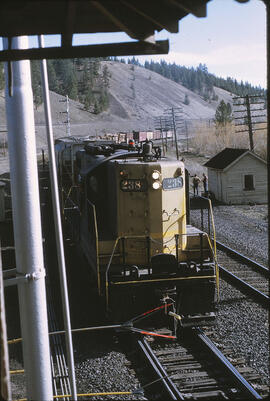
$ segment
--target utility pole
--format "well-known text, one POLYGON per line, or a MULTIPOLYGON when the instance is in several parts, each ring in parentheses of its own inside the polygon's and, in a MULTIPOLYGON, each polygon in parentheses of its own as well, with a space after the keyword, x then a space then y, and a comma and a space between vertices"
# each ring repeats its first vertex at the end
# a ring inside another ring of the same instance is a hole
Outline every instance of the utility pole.
POLYGON ((185 126, 186 140, 186 149, 188 153, 189 151, 189 140, 188 129, 187 122, 185 119, 185 126))
POLYGON ((175 116, 174 109, 172 106, 172 120, 173 124, 174 136, 175 140, 176 154, 177 160, 179 160, 178 142, 177 138, 176 125, 175 116))
POLYGON ((249 138, 250 150, 254 151, 253 131, 266 130, 266 126, 260 127, 255 127, 256 123, 261 125, 266 124, 266 115, 265 108, 260 106, 256 107, 257 105, 266 104, 263 100, 263 95, 247 95, 242 97, 238 96, 233 98, 234 103, 233 104, 234 109, 233 114, 240 113, 233 119, 240 122, 235 123, 235 126, 241 126, 244 128, 235 132, 237 133, 244 132, 248 132, 249 138), (258 111, 264 111, 264 114, 257 114, 258 111))
MULTIPOLYGON (((164 142, 163 129, 162 118, 160 115, 159 117, 155 117, 154 120, 154 127, 155 129, 160 131, 161 135, 162 146, 163 154, 164 155, 166 154, 164 142)), ((167 149, 167 143, 166 145, 166 151, 167 149)))
MULTIPOLYGON (((166 116, 162 115, 162 116, 155 117, 154 123, 155 129, 162 131, 162 138, 164 139, 163 133, 165 132, 165 148, 167 152, 168 150, 168 131, 170 131, 174 128, 172 128, 172 123, 171 119, 166 116)), ((173 145, 173 136, 172 138, 172 147, 173 145)))
POLYGON ((66 132, 67 136, 70 136, 71 135, 70 130, 70 120, 69 103, 69 98, 67 94, 65 100, 59 100, 59 102, 65 102, 66 104, 66 111, 62 112, 59 113, 66 113, 67 115, 67 119, 64 123, 66 124, 66 132))
POLYGON ((168 120, 171 121, 171 125, 173 129, 174 135, 175 145, 176 151, 176 155, 178 161, 179 159, 179 154, 178 143, 177 130, 179 129, 183 129, 183 123, 182 112, 182 108, 178 107, 172 107, 168 109, 166 109, 164 113, 168 120))
MULTIPOLYGON (((3 138, 3 153, 2 151, 3 156, 6 156, 6 135, 4 135, 3 138)), ((0 134, 1 133, 7 134, 9 132, 6 130, 0 130, 0 134)))
POLYGON ((249 133, 250 149, 252 152, 254 149, 253 137, 252 126, 251 113, 250 108, 250 104, 249 97, 247 94, 246 98, 246 102, 247 116, 248 129, 249 133))

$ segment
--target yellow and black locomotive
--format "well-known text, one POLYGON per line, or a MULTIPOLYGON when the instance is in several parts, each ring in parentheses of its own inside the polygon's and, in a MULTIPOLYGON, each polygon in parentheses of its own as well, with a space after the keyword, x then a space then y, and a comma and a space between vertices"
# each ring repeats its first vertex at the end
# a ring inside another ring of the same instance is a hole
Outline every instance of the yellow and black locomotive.
POLYGON ((68 137, 56 141, 56 151, 64 217, 73 239, 80 247, 86 258, 96 280, 99 295, 104 298, 107 310, 115 316, 115 320, 124 319, 124 310, 131 314, 144 312, 149 307, 172 300, 175 306, 175 311, 181 320, 183 326, 204 323, 213 319, 216 277, 210 241, 207 234, 187 224, 187 210, 188 176, 183 162, 162 157, 160 148, 148 140, 136 146, 132 144, 118 144, 107 141, 68 137))

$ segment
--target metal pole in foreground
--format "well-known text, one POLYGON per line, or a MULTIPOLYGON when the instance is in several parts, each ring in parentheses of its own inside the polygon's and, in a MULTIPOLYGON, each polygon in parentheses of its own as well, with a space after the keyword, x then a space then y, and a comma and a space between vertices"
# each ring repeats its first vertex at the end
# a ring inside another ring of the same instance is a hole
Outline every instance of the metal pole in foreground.
MULTIPOLYGON (((6 110, 8 130, 8 139, 10 166, 13 219, 16 259, 16 266, 18 274, 18 287, 21 327, 23 342, 23 352, 24 366, 26 373, 27 399, 37 401, 52 400, 52 381, 48 329, 45 283, 45 273, 43 261, 43 254, 37 162, 33 105, 33 95, 31 85, 30 64, 29 60, 5 63, 6 88, 5 92, 6 110)), ((13 48, 18 49, 28 48, 28 38, 24 36, 11 38, 13 48)), ((4 38, 4 48, 9 49, 9 40, 4 38)))
MULTIPOLYGON (((57 247, 58 263, 60 275, 60 279, 62 302, 64 320, 65 330, 66 347, 67 351, 69 372, 71 385, 72 400, 77 400, 77 396, 75 374, 73 349, 71 328, 68 293, 67 284, 66 271, 64 250, 62 230, 58 188, 58 184, 54 148, 52 123, 51 114, 49 92, 47 69, 46 60, 41 60, 41 73, 44 103, 46 123, 49 158, 49 166, 53 208, 55 228, 57 247)), ((42 34, 38 38, 40 48, 44 47, 44 39, 42 34)))

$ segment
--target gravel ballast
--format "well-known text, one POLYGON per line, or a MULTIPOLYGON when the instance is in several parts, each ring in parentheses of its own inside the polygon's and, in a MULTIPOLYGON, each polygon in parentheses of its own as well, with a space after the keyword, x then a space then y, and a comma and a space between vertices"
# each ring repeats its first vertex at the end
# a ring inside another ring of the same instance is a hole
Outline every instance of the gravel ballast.
MULTIPOLYGON (((220 299, 217 314, 217 323, 214 329, 219 344, 232 347, 236 355, 243 355, 248 365, 254 368, 267 383, 269 379, 269 324, 268 311, 260 306, 221 279, 220 284, 220 299)), ((86 334, 77 335, 74 339, 74 352, 78 393, 117 391, 133 391, 141 386, 138 376, 119 345, 113 332, 92 335, 86 334)), ((266 265, 267 257, 267 225, 266 221, 267 209, 266 205, 256 205, 254 206, 222 206, 214 207, 214 215, 217 235, 217 239, 260 262, 266 265)), ((100 316, 93 316, 95 308, 95 299, 89 300, 85 293, 85 288, 91 291, 86 279, 84 285, 79 286, 80 292, 75 294, 78 303, 84 305, 71 312, 73 318, 72 327, 83 327, 92 322, 96 326, 100 316), (85 313, 85 322, 78 318, 80 308, 80 317, 85 313), (93 319, 88 319, 91 315, 93 319)), ((12 380, 13 399, 24 396, 23 382, 13 375, 12 380)), ((110 395, 99 397, 94 397, 90 399, 129 399, 140 400, 147 399, 142 395, 110 395)), ((200 211, 191 211, 191 223, 200 227, 200 211)), ((76 276, 82 285, 81 276, 76 276)), ((11 364, 11 370, 18 367, 11 364)))
MULTIPOLYGON (((217 322, 215 329, 216 336, 222 344, 232 346, 236 353, 244 356, 249 366, 251 366, 263 377, 266 382, 269 382, 269 312, 223 280, 220 280, 220 300, 218 305, 217 322)), ((267 240, 267 205, 236 205, 232 206, 214 206, 213 210, 217 240, 224 243, 232 248, 261 263, 268 267, 267 240)), ((201 214, 200 210, 191 210, 191 224, 201 228, 201 214)), ((207 222, 206 213, 204 221, 207 222)))
MULTIPOLYGON (((236 355, 244 357, 247 365, 251 366, 255 371, 259 373, 265 383, 269 382, 269 326, 268 311, 253 301, 224 281, 220 279, 220 300, 218 304, 217 321, 214 330, 214 336, 220 344, 231 347, 236 355)), ((267 211, 266 205, 259 205, 251 206, 222 206, 214 207, 214 216, 217 235, 217 239, 260 262, 266 264, 267 256, 267 225, 266 221, 267 211)), ((139 381, 134 371, 128 366, 126 358, 118 347, 110 340, 104 345, 92 344, 93 350, 91 358, 76 363, 78 388, 105 391, 118 391, 115 389, 124 389, 128 391, 139 387, 139 381), (99 348, 103 356, 99 355, 99 348)), ((191 211, 191 223, 200 227, 200 211, 191 211)), ((125 399, 145 399, 143 396, 108 396, 108 398, 125 399)))

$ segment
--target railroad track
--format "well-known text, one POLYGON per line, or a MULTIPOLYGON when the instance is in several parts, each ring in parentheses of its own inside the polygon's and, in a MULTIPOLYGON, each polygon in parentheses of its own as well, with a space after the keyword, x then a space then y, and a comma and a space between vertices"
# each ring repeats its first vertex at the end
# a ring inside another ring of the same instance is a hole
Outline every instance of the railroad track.
POLYGON ((233 361, 234 367, 228 359, 232 360, 233 350, 228 348, 224 348, 223 352, 219 351, 212 341, 205 335, 201 329, 195 328, 187 331, 187 335, 183 340, 167 345, 151 346, 145 338, 141 339, 137 339, 137 345, 149 367, 151 368, 153 380, 150 386, 159 386, 151 389, 152 394, 159 394, 160 398, 154 399, 170 399, 175 400, 198 399, 202 400, 207 399, 236 399, 241 400, 262 399, 262 396, 253 388, 257 387, 264 396, 268 389, 265 386, 260 384, 260 376, 250 368, 246 366, 243 358, 236 358, 235 355, 233 361), (249 383, 251 380, 254 387, 249 383))
MULTIPOLYGON (((41 210, 43 225, 45 260, 45 266, 47 275, 46 280, 47 307, 48 311, 48 324, 50 332, 55 332, 59 330, 57 315, 55 310, 56 302, 53 295, 53 285, 56 280, 54 276, 52 277, 52 269, 49 269, 50 264, 52 264, 52 258, 56 257, 54 249, 52 245, 52 239, 51 226, 47 223, 50 221, 51 209, 49 208, 48 179, 48 172, 39 172, 41 204, 41 210)), ((71 387, 68 372, 68 368, 66 360, 64 337, 56 334, 50 336, 50 353, 52 374, 53 394, 56 400, 60 399, 64 401, 70 400, 68 397, 63 397, 63 395, 71 393, 71 387), (56 396, 61 396, 60 398, 56 396)))
POLYGON ((231 248, 217 241, 216 242, 218 251, 217 256, 221 277, 235 285, 239 289, 255 299, 265 307, 269 307, 269 269, 234 250, 231 248))

